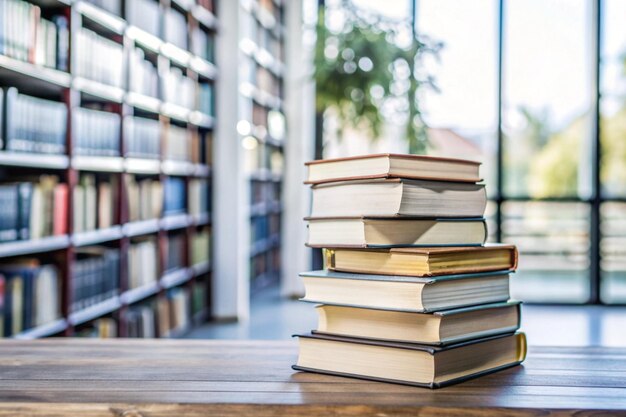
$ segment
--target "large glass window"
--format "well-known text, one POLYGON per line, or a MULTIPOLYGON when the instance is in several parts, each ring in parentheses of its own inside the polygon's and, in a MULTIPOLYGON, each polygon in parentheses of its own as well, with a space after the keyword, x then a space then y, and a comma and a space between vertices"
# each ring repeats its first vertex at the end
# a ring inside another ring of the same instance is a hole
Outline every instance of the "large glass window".
POLYGON ((419 32, 440 43, 442 47, 436 56, 428 56, 425 65, 427 72, 435 75, 436 90, 425 89, 422 99, 425 121, 429 127, 430 154, 462 157, 482 161, 481 173, 488 186, 487 190, 491 196, 496 193, 496 142, 498 125, 497 116, 497 66, 498 24, 498 2, 494 0, 482 0, 469 2, 464 0, 419 0, 417 12, 417 27, 419 32))
POLYGON ((590 193, 590 163, 587 143, 590 138, 590 106, 592 94, 591 79, 590 0, 540 0, 508 1, 504 4, 504 24, 503 114, 502 127, 504 134, 504 195, 510 197, 551 197, 574 196, 587 197, 590 193))

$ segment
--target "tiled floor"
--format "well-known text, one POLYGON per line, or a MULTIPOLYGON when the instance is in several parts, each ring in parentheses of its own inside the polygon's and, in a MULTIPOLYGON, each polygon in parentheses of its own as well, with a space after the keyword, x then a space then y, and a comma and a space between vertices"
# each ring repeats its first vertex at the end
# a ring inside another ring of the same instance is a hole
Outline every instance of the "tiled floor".
MULTIPOLYGON (((530 345, 574 346, 590 345, 619 346, 626 347, 626 307, 584 306, 557 306, 523 305, 522 328, 527 334, 530 345)), ((194 338, 239 339, 289 339, 292 334, 306 332, 316 327, 317 318, 312 304, 281 298, 276 289, 269 289, 254 296, 251 308, 251 317, 248 322, 236 323, 211 323, 193 331, 188 337, 194 338)))

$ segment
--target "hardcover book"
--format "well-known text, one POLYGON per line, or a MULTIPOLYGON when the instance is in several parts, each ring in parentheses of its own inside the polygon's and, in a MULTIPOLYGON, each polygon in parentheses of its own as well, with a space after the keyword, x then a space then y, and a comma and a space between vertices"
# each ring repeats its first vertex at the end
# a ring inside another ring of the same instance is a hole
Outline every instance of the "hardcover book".
POLYGON ((480 182, 479 171, 480 163, 466 160, 419 155, 389 154, 373 154, 360 156, 311 161, 305 164, 308 169, 308 177, 306 183, 315 184, 326 182, 360 179, 383 178, 406 178, 440 180, 463 182, 480 182))
POLYGON ((483 245, 488 235, 484 218, 456 219, 444 219, 397 218, 392 219, 360 217, 346 218, 306 218, 309 234, 307 245, 313 247, 348 247, 361 248, 365 247, 440 246, 478 246, 483 245))
POLYGON ((339 248, 326 249, 326 260, 328 269, 340 271, 367 274, 416 276, 429 276, 470 273, 504 270, 513 270, 517 269, 518 253, 514 245, 494 244, 485 246, 477 247, 423 247, 380 249, 361 249, 339 248))
POLYGON ((485 273, 453 275, 432 277, 415 277, 357 274, 323 270, 301 273, 306 291, 303 301, 326 304, 414 312, 429 312, 487 303, 501 302, 509 299, 509 271, 500 271, 485 273))
POLYGON ((319 319, 317 330, 313 333, 329 334, 350 337, 434 345, 446 345, 466 340, 513 332, 520 328, 520 302, 510 301, 500 303, 486 304, 430 313, 420 313, 327 305, 320 305, 316 307, 319 319))
POLYGON ((292 369, 335 375, 433 388, 438 388, 520 364, 526 357, 526 338, 523 332, 468 341, 443 347, 438 347, 415 344, 385 342, 316 334, 298 335, 300 350, 297 364, 292 369))
POLYGON ((397 217, 402 216, 436 218, 449 217, 454 218, 483 217, 487 201, 484 185, 471 183, 414 180, 404 179, 375 179, 371 180, 350 181, 313 185, 311 218, 362 216, 369 217, 397 217))

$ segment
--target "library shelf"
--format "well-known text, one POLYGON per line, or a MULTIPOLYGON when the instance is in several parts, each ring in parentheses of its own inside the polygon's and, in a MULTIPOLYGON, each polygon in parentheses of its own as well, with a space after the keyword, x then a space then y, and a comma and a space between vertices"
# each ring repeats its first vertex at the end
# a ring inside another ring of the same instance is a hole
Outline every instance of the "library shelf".
POLYGON ((212 173, 211 168, 209 165, 203 164, 193 164, 193 171, 191 174, 191 176, 202 178, 206 178, 210 177, 212 173))
POLYGON ((282 101, 280 98, 260 89, 251 83, 245 82, 240 84, 239 91, 244 97, 249 98, 253 100, 260 105, 272 109, 282 109, 282 101))
POLYGON ((124 171, 124 161, 122 157, 104 156, 98 156, 78 155, 71 158, 71 165, 73 169, 79 171, 102 172, 110 172, 115 173, 124 171))
POLYGON ((185 0, 170 0, 172 5, 173 5, 179 9, 184 11, 186 12, 190 11, 190 6, 189 1, 185 0))
POLYGON ((20 152, 4 151, 0 151, 0 166, 8 166, 32 168, 53 169, 63 170, 69 168, 69 158, 65 155, 20 152))
POLYGON ((71 77, 69 73, 19 60, 0 54, 0 75, 7 79, 11 80, 10 84, 20 86, 26 83, 31 85, 31 87, 41 87, 45 89, 59 91, 65 88, 69 88, 71 84, 71 77))
POLYGON ((121 303, 125 305, 129 305, 146 299, 158 294, 161 289, 158 282, 152 282, 139 287, 127 290, 120 295, 120 299, 121 303))
POLYGON ((205 261, 191 266, 190 268, 194 277, 197 277, 205 274, 211 271, 211 265, 209 261, 205 261))
POLYGON ((72 80, 72 88, 97 100, 103 100, 121 104, 124 100, 125 92, 122 88, 105 84, 82 77, 74 77, 72 80))
POLYGON ((53 321, 49 323, 38 326, 21 332, 13 336, 11 336, 15 339, 26 340, 38 339, 39 338, 51 336, 62 332, 66 330, 68 326, 68 322, 62 318, 53 321))
POLYGON ((253 0, 241 0, 240 5, 241 3, 242 8, 252 15, 263 27, 265 29, 269 31, 274 31, 279 29, 279 25, 274 16, 269 12, 259 5, 257 1, 253 0))
POLYGON ((164 42, 161 46, 160 51, 161 54, 175 64, 182 67, 187 68, 190 62, 192 57, 191 53, 172 44, 168 42, 164 42))
POLYGON ((280 237, 277 235, 273 235, 267 238, 261 239, 253 243, 250 250, 250 256, 253 257, 266 252, 276 247, 280 244, 280 237))
POLYGON ((69 314, 67 321, 72 326, 76 326, 93 320, 118 310, 122 305, 119 296, 115 296, 78 311, 69 314))
POLYGON ((264 48, 260 47, 255 41, 249 38, 243 38, 239 44, 239 47, 242 53, 255 60, 257 64, 267 69, 278 77, 282 77, 284 74, 284 64, 264 48))
POLYGON ((143 220, 130 222, 122 225, 123 234, 128 237, 134 237, 158 232, 160 228, 159 219, 152 219, 148 220, 143 220))
POLYGON ((7 257, 35 254, 43 252, 51 252, 65 249, 69 247, 70 241, 68 235, 60 235, 58 236, 51 236, 28 240, 22 240, 0 243, 0 257, 4 258, 7 257))
POLYGON ((188 227, 192 224, 192 220, 190 215, 185 213, 182 214, 167 215, 160 219, 160 225, 161 229, 166 231, 180 229, 188 227))
POLYGON ((195 56, 190 59, 189 64, 190 69, 191 69, 199 75, 203 77, 214 81, 217 76, 217 69, 215 65, 199 57, 195 56))
POLYGON ((161 163, 158 159, 136 158, 124 158, 124 171, 128 173, 134 174, 155 175, 159 174, 161 171, 161 163))
POLYGON ((159 114, 161 108, 162 102, 157 98, 152 97, 134 92, 131 91, 125 94, 124 102, 128 105, 139 109, 145 111, 150 112, 155 114, 159 114))
POLYGON ((117 225, 111 227, 75 233, 71 237, 72 244, 76 247, 92 245, 112 241, 121 239, 123 237, 122 226, 117 225))
POLYGON ((191 12, 193 17, 201 24, 206 28, 214 31, 218 29, 218 20, 214 14, 203 6, 197 4, 192 7, 191 12))
POLYGON ((171 103, 162 103, 161 107, 160 114, 166 117, 185 123, 189 123, 189 114, 192 111, 181 106, 171 103))
POLYGON ((167 289, 175 287, 187 282, 193 278, 194 276, 189 268, 180 268, 170 271, 166 271, 164 275, 160 278, 159 283, 163 289, 167 289))
POLYGON ((193 216, 191 216, 191 225, 194 226, 204 226, 210 224, 211 220, 210 219, 210 214, 208 213, 203 213, 193 216))
MULTIPOLYGON (((71 213, 75 187, 80 184, 82 172, 120 174, 114 190, 116 196, 114 215, 120 224, 107 228, 65 235, 0 243, 0 258, 32 256, 45 252, 55 252, 54 257, 44 257, 58 268, 62 291, 61 303, 64 313, 71 309, 72 274, 78 254, 76 248, 106 243, 110 249, 119 250, 122 255, 120 267, 121 283, 118 288, 121 294, 70 314, 54 322, 22 332, 13 337, 31 339, 60 334, 71 336, 76 334, 76 327, 112 313, 122 336, 126 318, 121 314, 128 305, 162 293, 165 289, 187 283, 184 291, 191 291, 197 282, 210 285, 205 271, 210 265, 191 265, 184 263, 182 269, 165 273, 157 282, 140 288, 127 290, 126 284, 129 273, 124 254, 135 241, 135 237, 147 235, 156 242, 158 259, 165 253, 169 237, 167 231, 179 230, 189 246, 195 233, 205 232, 193 228, 211 225, 209 213, 195 216, 185 213, 138 221, 129 221, 128 198, 123 180, 125 175, 149 176, 151 180, 163 180, 165 175, 184 177, 186 188, 190 178, 211 178, 211 160, 206 164, 162 160, 164 155, 154 159, 138 158, 139 154, 125 154, 130 156, 109 156, 77 155, 71 145, 77 142, 72 125, 77 108, 93 107, 121 115, 119 150, 129 153, 124 118, 128 116, 141 117, 159 121, 162 126, 171 123, 186 127, 204 141, 205 131, 215 128, 216 118, 198 111, 196 104, 190 109, 161 100, 162 95, 150 96, 131 91, 129 82, 131 67, 126 61, 132 48, 137 48, 144 52, 145 59, 155 66, 160 85, 163 76, 161 70, 173 67, 182 69, 182 74, 200 86, 208 84, 214 87, 219 75, 215 62, 200 57, 178 47, 133 25, 86 0, 25 0, 42 7, 42 15, 49 19, 54 14, 63 14, 69 21, 69 43, 76 47, 79 34, 83 29, 94 31, 97 36, 119 44, 123 54, 121 87, 104 84, 97 73, 80 72, 78 66, 85 51, 69 47, 68 64, 72 71, 61 71, 6 56, 0 54, 0 80, 3 86, 16 87, 20 93, 62 102, 67 106, 66 153, 61 155, 0 151, 0 167, 5 166, 3 181, 14 181, 20 172, 12 167, 34 170, 47 170, 63 178, 69 189, 66 203, 71 213)), ((199 28, 214 41, 219 24, 215 14, 192 1, 186 0, 187 6, 181 7, 182 1, 157 0, 161 13, 172 7, 186 10, 187 29, 199 28)), ((203 305, 205 311, 209 311, 210 301, 205 299, 203 305)), ((107 175, 97 175, 97 181, 106 181, 107 175)), ((163 258, 158 260, 162 272, 163 258)))
POLYGON ((262 168, 257 170, 250 173, 249 176, 250 180, 259 181, 274 182, 278 182, 282 181, 282 176, 280 173, 276 173, 267 168, 262 168))
POLYGON ((74 3, 74 9, 81 15, 114 33, 118 35, 123 35, 125 30, 126 24, 125 20, 106 11, 101 9, 98 7, 84 1, 78 1, 74 3))
POLYGON ((193 163, 185 161, 166 160, 161 163, 161 170, 165 175, 180 176, 188 176, 194 174, 195 167, 193 163))
POLYGON ((271 214, 277 214, 281 212, 281 206, 280 202, 274 201, 264 201, 252 204, 250 208, 250 217, 254 217, 265 216, 271 214))
POLYGON ((189 123, 190 123, 199 127, 207 129, 213 129, 215 121, 213 117, 205 114, 199 111, 191 111, 188 117, 189 123))
POLYGON ((160 49, 164 42, 157 37, 133 25, 129 25, 126 30, 126 36, 133 41, 142 47, 156 54, 160 53, 160 49))

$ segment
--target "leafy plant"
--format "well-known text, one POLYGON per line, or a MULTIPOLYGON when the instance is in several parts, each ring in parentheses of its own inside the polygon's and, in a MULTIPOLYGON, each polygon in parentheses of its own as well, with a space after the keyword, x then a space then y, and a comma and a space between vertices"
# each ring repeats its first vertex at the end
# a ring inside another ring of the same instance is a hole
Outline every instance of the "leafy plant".
POLYGON ((426 74, 421 64, 424 54, 435 54, 441 45, 416 37, 411 28, 412 22, 396 22, 372 15, 358 8, 349 0, 340 0, 335 7, 321 8, 317 26, 317 40, 314 59, 315 67, 314 76, 317 88, 317 111, 322 112, 329 108, 333 108, 339 119, 340 138, 343 128, 350 126, 364 131, 374 140, 379 137, 384 123, 393 119, 394 123, 406 124, 406 135, 411 153, 424 153, 426 146, 426 131, 419 105, 418 93, 423 86, 434 87, 432 78, 426 74), (341 24, 330 28, 326 20, 326 14, 338 13, 341 24))

